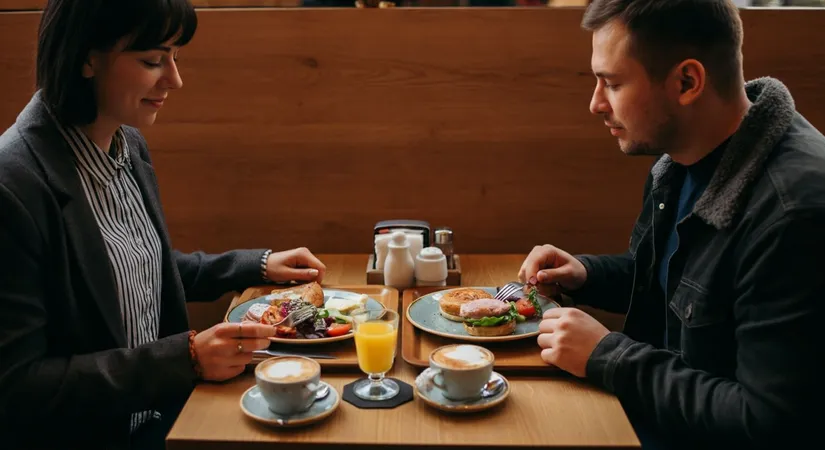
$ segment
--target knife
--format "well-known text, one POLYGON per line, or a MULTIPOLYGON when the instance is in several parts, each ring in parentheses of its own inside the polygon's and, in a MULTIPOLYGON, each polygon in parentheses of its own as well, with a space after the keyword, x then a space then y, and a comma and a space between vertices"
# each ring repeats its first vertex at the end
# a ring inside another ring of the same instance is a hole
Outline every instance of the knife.
POLYGON ((253 355, 258 356, 272 357, 279 356, 301 356, 314 359, 337 359, 337 357, 332 355, 326 354, 319 354, 296 352, 291 352, 272 350, 266 349, 268 350, 259 350, 253 351, 253 355))

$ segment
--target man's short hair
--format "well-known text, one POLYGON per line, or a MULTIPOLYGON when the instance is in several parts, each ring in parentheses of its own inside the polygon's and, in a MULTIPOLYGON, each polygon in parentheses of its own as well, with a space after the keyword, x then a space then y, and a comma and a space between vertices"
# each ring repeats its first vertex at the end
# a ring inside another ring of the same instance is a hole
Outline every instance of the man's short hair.
POLYGON ((630 32, 630 53, 642 63, 653 80, 663 80, 673 67, 684 60, 692 58, 701 62, 705 67, 709 82, 721 96, 729 98, 742 88, 743 82, 741 49, 743 36, 742 26, 737 7, 729 0, 593 0, 586 10, 581 26, 588 31, 596 31, 616 19, 624 24, 630 32))

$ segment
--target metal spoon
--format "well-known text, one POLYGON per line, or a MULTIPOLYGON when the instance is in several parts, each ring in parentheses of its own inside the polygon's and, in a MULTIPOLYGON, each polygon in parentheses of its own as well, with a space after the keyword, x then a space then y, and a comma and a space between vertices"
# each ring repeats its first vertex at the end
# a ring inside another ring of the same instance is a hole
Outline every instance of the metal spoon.
POLYGON ((325 384, 316 392, 316 396, 315 401, 318 401, 323 399, 329 395, 330 389, 329 385, 325 384))
POLYGON ((496 377, 488 382, 483 389, 481 395, 482 398, 488 398, 497 395, 504 385, 504 381, 501 377, 496 377))

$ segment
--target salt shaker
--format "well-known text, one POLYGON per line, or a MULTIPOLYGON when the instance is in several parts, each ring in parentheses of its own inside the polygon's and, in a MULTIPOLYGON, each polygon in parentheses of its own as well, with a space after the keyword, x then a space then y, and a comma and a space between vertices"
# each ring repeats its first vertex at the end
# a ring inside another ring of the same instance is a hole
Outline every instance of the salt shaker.
POLYGON ((438 227, 434 233, 434 245, 440 249, 444 255, 446 259, 448 269, 454 269, 455 267, 453 247, 453 232, 451 228, 447 227, 438 227))
POLYGON ((398 231, 393 233, 388 245, 388 253, 384 265, 384 284, 399 289, 405 289, 413 286, 415 273, 414 270, 414 261, 410 253, 410 245, 404 232, 398 231))
POLYGON ((448 272, 446 259, 441 250, 436 247, 428 247, 423 249, 416 257, 415 266, 415 277, 417 286, 446 286, 448 272))

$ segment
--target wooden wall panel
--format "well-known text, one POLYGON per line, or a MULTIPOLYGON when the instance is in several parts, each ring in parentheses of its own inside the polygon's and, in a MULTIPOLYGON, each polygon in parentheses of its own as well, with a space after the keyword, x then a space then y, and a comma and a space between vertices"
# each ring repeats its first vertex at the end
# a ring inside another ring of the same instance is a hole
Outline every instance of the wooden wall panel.
MULTIPOLYGON (((305 245, 320 253, 367 252, 371 247, 371 225, 383 218, 420 218, 455 228, 457 252, 527 252, 534 244, 551 242, 575 252, 622 252, 638 209, 643 181, 651 160, 624 157, 599 120, 587 112, 593 81, 589 68, 590 36, 579 29, 581 10, 499 9, 361 11, 300 9, 296 10, 201 10, 199 34, 179 56, 185 88, 171 95, 156 125, 144 131, 152 151, 174 244, 184 250, 200 248, 210 251, 265 245, 283 248, 305 245)), ((775 75, 784 80, 796 96, 798 107, 816 125, 825 129, 825 92, 820 88, 825 50, 815 44, 825 23, 825 11, 745 11, 747 76, 775 75)), ((0 82, 12 88, 0 100, 0 128, 6 128, 31 95, 33 53, 37 14, 0 14, 0 40, 7 49, 0 53, 0 82)))
MULTIPOLYGON (((294 7, 302 5, 302 0, 190 0, 195 7, 289 7, 294 7)), ((46 3, 46 0, 0 0, 0 11, 42 10, 46 3)))

